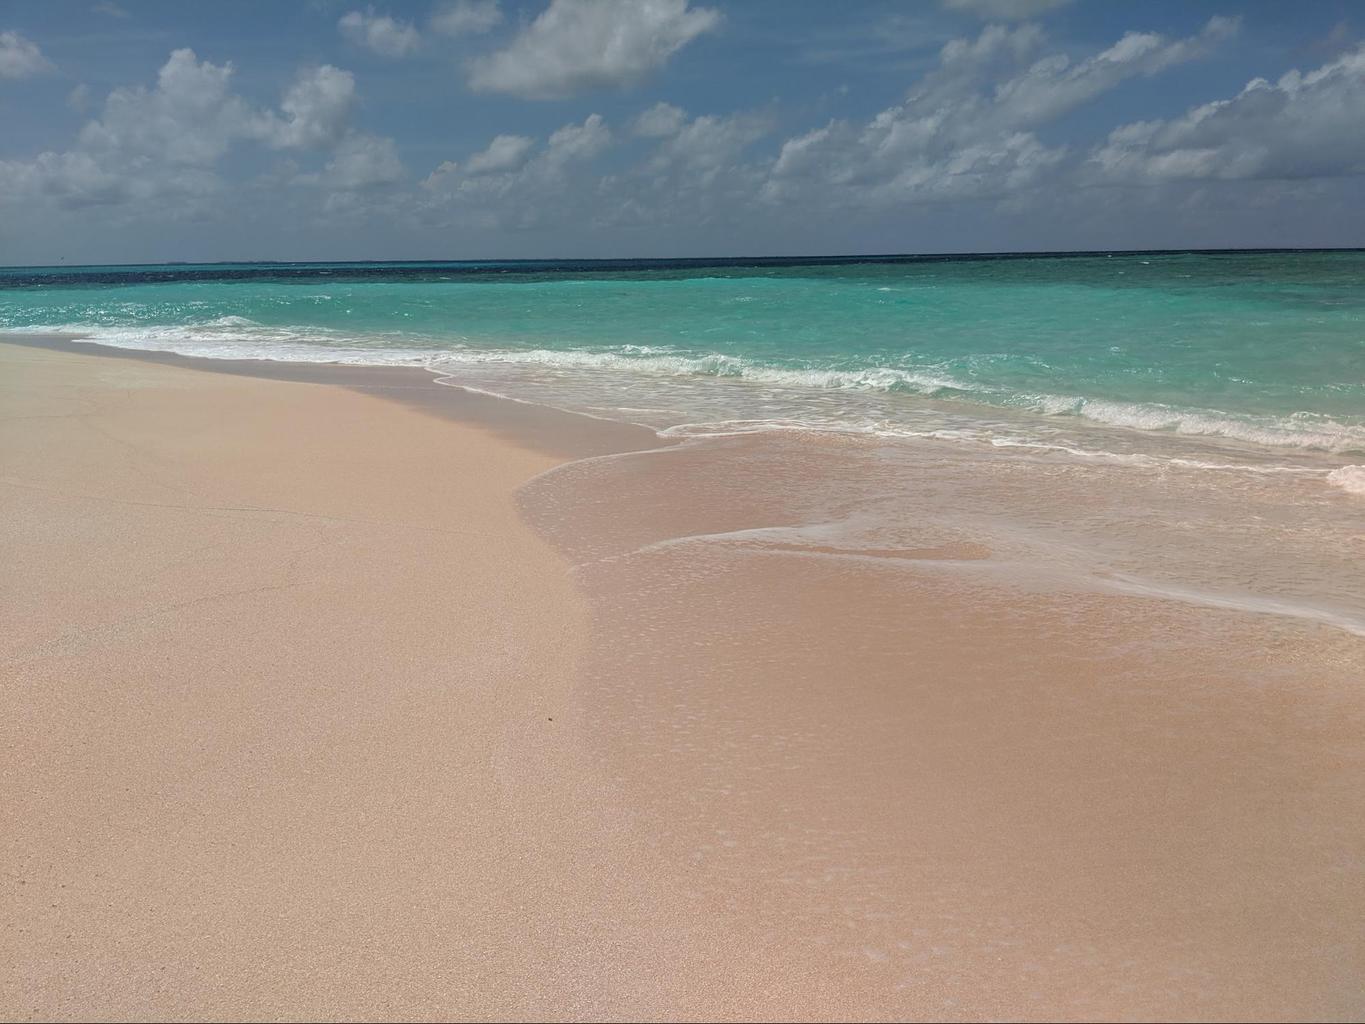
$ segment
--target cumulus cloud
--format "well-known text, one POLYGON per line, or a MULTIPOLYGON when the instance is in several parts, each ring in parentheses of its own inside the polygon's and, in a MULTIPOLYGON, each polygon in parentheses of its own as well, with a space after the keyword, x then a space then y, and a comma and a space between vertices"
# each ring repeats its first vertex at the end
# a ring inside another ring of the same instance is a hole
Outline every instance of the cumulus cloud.
MULTIPOLYGON (((69 150, 44 152, 29 160, 0 161, 0 177, 12 196, 46 196, 67 207, 103 205, 176 196, 200 198, 222 187, 214 166, 235 143, 250 142, 288 150, 335 149, 333 159, 317 180, 352 189, 394 178, 401 170, 391 142, 353 134, 348 124, 356 93, 351 73, 327 65, 301 71, 285 93, 277 110, 255 108, 232 90, 233 65, 201 61, 191 49, 173 51, 151 86, 126 86, 110 92, 98 117, 87 122, 69 150)), ((89 103, 88 91, 77 87, 69 101, 76 105, 89 103)))
POLYGON ((1119 127, 1091 156, 1089 167, 1101 181, 1143 183, 1185 179, 1298 179, 1365 174, 1365 49, 1364 45, 1309 72, 1291 71, 1273 83, 1258 77, 1247 84, 1237 96, 1200 105, 1176 119, 1138 122, 1119 127))
POLYGON ((504 134, 494 138, 485 150, 472 156, 466 163, 466 169, 469 174, 482 174, 513 170, 524 164, 535 144, 535 140, 527 136, 504 134))
POLYGON ((1046 40, 1038 26, 988 26, 974 39, 956 39, 943 46, 938 66, 913 88, 902 103, 885 110, 863 125, 837 120, 786 141, 764 188, 764 197, 780 202, 827 191, 843 202, 872 204, 1003 196, 1037 184, 1066 158, 1065 148, 1046 145, 1035 130, 1135 76, 1152 75, 1173 64, 1195 58, 1235 30, 1236 22, 1215 17, 1196 36, 1174 40, 1152 33, 1128 33, 1109 48, 1076 62, 1062 54, 1042 53, 1046 40))
MULTIPOLYGON (((905 93, 875 116, 820 118, 776 137, 773 110, 696 114, 670 102, 642 103, 617 128, 596 114, 536 135, 513 123, 438 167, 416 188, 393 141, 356 127, 357 82, 350 72, 329 66, 301 68, 273 103, 242 96, 231 64, 201 60, 189 49, 173 52, 153 81, 96 94, 77 86, 67 103, 90 119, 67 148, 0 162, 0 197, 7 223, 53 223, 53 208, 110 208, 71 223, 116 225, 137 220, 236 215, 246 208, 233 189, 249 190, 260 220, 306 229, 307 211, 421 233, 452 226, 492 232, 542 231, 530 245, 551 245, 601 231, 622 249, 669 237, 700 246, 735 239, 837 238, 951 222, 1024 224, 1046 243, 1117 238, 1156 244, 1183 239, 1258 244, 1253 209, 1265 208, 1316 210, 1350 209, 1365 159, 1365 46, 1322 50, 1297 70, 1162 120, 1141 121, 1076 139, 1085 122, 1059 120, 1121 87, 1209 53, 1236 30, 1236 21, 1217 17, 1186 38, 1130 31, 1111 45, 1064 53, 1038 24, 995 23, 946 44, 905 93), (249 149, 275 168, 233 184, 219 175, 251 163, 226 157, 249 149), (1226 238, 1209 226, 1254 225, 1226 238), (1187 234, 1165 238, 1174 223, 1187 234), (942 210, 917 204, 960 203, 942 210)), ((716 24, 715 13, 680 0, 618 4, 610 0, 558 0, 506 33, 506 46, 476 67, 500 78, 502 92, 549 96, 633 80, 716 24)), ((501 12, 492 0, 447 1, 421 27, 462 36, 492 29, 501 12)), ((364 26, 380 16, 350 0, 364 26)))
POLYGON ((472 179, 497 179, 480 181, 474 188, 478 190, 505 191, 517 183, 536 180, 545 181, 556 176, 571 164, 591 160, 611 144, 612 134, 604 118, 595 112, 580 123, 568 123, 552 133, 541 148, 535 152, 535 140, 524 136, 502 135, 495 137, 485 149, 468 160, 462 168, 457 162, 443 162, 424 184, 429 189, 450 193, 469 190, 472 179))
POLYGON ((338 22, 338 29, 349 41, 385 57, 401 58, 417 50, 421 43, 420 33, 411 24, 397 21, 390 16, 377 14, 372 7, 362 12, 358 10, 346 13, 338 22))
POLYGON ((299 73, 282 99, 279 113, 270 113, 264 117, 259 132, 275 148, 314 148, 336 143, 344 136, 355 101, 355 79, 350 72, 330 65, 323 65, 299 73))
MULTIPOLYGON (((752 144, 772 130, 772 122, 768 117, 754 114, 740 114, 728 116, 704 115, 690 119, 679 109, 680 119, 664 137, 644 166, 647 171, 653 173, 668 171, 680 173, 684 180, 674 183, 676 187, 709 186, 718 175, 729 172, 744 151, 752 144)), ((641 117, 658 113, 656 107, 641 117)))
POLYGON ((1067 5, 1073 0, 942 0, 944 8, 975 15, 988 20, 1022 20, 1032 18, 1067 5))
POLYGON ((595 216, 600 223, 622 226, 677 224, 699 225, 720 222, 733 223, 737 213, 755 208, 754 199, 763 182, 768 160, 750 153, 753 145, 773 131, 773 120, 768 114, 756 112, 691 117, 677 106, 658 104, 639 115, 633 123, 633 134, 657 140, 647 156, 636 165, 602 180, 595 198, 600 201, 595 216))
POLYGON ((564 203, 564 196, 590 194, 598 180, 591 172, 592 161, 610 146, 614 138, 604 118, 594 113, 580 123, 569 123, 552 133, 538 149, 533 140, 515 136, 499 136, 462 166, 452 161, 441 164, 423 183, 429 213, 465 224, 489 228, 522 229, 570 216, 571 204, 564 203))
POLYGON ((1153 75, 1175 64, 1201 57, 1238 30, 1237 19, 1213 17, 1196 36, 1173 40, 1156 33, 1128 32, 1109 48, 1077 62, 1060 53, 1033 58, 1046 41, 1041 31, 1033 25, 1012 29, 988 25, 974 41, 954 40, 943 47, 940 67, 911 92, 908 105, 923 108, 942 102, 961 103, 987 122, 963 126, 972 131, 1028 128, 1051 121, 1108 91, 1129 78, 1153 75), (1016 73, 1009 66, 1032 62, 1016 73))
POLYGON ((255 135, 260 129, 258 117, 242 99, 229 91, 234 66, 200 62, 192 49, 175 50, 159 71, 155 88, 139 86, 115 89, 106 100, 102 118, 87 123, 78 137, 81 150, 104 154, 113 162, 140 157, 157 158, 173 164, 206 165, 220 158, 234 140, 255 135))
POLYGON ((506 48, 472 61, 469 82, 476 91, 506 93, 530 99, 549 99, 565 97, 591 89, 619 87, 636 82, 664 65, 675 52, 720 24, 721 16, 714 8, 690 8, 687 0, 551 0, 549 7, 520 31, 506 48))
POLYGON ((61 205, 74 208, 118 203, 128 200, 140 182, 108 170, 92 154, 73 151, 59 153, 48 151, 29 161, 0 161, 0 195, 9 200, 26 200, 35 195, 44 195, 56 199, 61 205))
POLYGON ((314 182, 327 188, 347 191, 367 189, 396 183, 404 177, 405 170, 392 139, 359 133, 354 133, 345 137, 337 146, 332 157, 316 177, 301 177, 301 181, 308 183, 314 182))
POLYGON ((257 111, 231 90, 234 65, 200 61, 191 49, 174 50, 158 74, 155 88, 138 86, 115 89, 107 99, 102 117, 84 126, 78 139, 82 149, 116 156, 157 158, 180 164, 209 164, 219 159, 235 141, 253 139, 280 149, 310 149, 336 144, 345 134, 355 97, 354 79, 350 72, 326 65, 300 72, 283 97, 278 111, 257 111))
POLYGON ((552 164, 593 158, 611 143, 611 133, 604 119, 599 114, 591 114, 580 124, 568 124, 555 131, 549 138, 545 156, 552 164))
POLYGON ((456 36, 486 33, 498 25, 504 18, 496 0, 458 0, 439 9, 431 17, 430 26, 433 31, 450 36, 456 36))
POLYGON ((686 113, 683 109, 665 102, 659 102, 638 115, 633 123, 632 130, 635 135, 648 138, 666 137, 675 134, 686 121, 686 113))
POLYGON ((724 223, 755 207, 755 200, 801 205, 815 216, 851 210, 878 212, 918 203, 976 200, 1014 203, 1062 181, 1076 186, 1077 153, 1044 137, 1044 128, 1128 80, 1152 75, 1206 53, 1237 29, 1234 21, 1214 17, 1202 30, 1184 39, 1131 31, 1109 46, 1073 57, 1056 51, 1039 25, 988 25, 973 36, 945 44, 934 67, 917 81, 901 102, 864 121, 836 119, 788 138, 773 152, 758 149, 774 129, 773 117, 760 112, 692 115, 677 105, 660 101, 627 122, 630 134, 651 144, 642 158, 605 176, 585 172, 591 160, 566 161, 579 147, 600 153, 606 124, 568 125, 538 149, 523 137, 502 136, 464 164, 445 163, 427 181, 428 192, 484 226, 542 224, 562 215, 567 203, 581 224, 612 225, 724 223))
POLYGON ((54 70, 54 65, 43 54, 37 45, 16 31, 0 31, 0 78, 19 79, 40 75, 54 70))
POLYGON ((749 152, 752 145, 773 131, 772 118, 762 112, 692 116, 677 106, 657 104, 630 122, 630 135, 651 141, 642 158, 604 175, 604 156, 617 140, 600 114, 563 126, 542 142, 519 136, 498 136, 482 151, 461 163, 443 162, 423 184, 428 196, 426 220, 493 230, 526 230, 573 224, 575 231, 683 223, 693 226, 729 218, 736 208, 750 208, 763 179, 765 161, 749 152))
POLYGON ((0 179, 6 179, 14 194, 47 196, 69 207, 113 204, 159 196, 201 196, 213 190, 217 180, 210 166, 223 155, 234 140, 256 136, 260 132, 261 118, 229 90, 232 66, 200 62, 191 50, 175 50, 161 69, 154 87, 137 86, 115 89, 106 99, 102 116, 85 124, 71 150, 43 152, 33 159, 0 162, 0 179))

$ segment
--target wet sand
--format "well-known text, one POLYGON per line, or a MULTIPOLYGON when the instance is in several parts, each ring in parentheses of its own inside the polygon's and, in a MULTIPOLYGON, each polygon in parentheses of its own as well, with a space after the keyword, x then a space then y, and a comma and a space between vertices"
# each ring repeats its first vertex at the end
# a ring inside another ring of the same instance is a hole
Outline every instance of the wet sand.
POLYGON ((533 1018, 1340 1019, 1364 1015, 1365 640, 1317 623, 1070 589, 991 571, 991 545, 945 530, 892 550, 707 539, 795 520, 751 468, 805 465, 788 440, 751 440, 565 463, 651 445, 645 433, 433 386, 417 371, 240 367, 236 369, 0 345, 3 666, 3 890, 0 1012, 4 1017, 533 1018))
POLYGON ((1365 686, 1365 638, 1318 622, 1077 587, 1069 574, 1045 575, 1036 561, 1015 561, 968 512, 903 528, 899 548, 874 547, 810 514, 847 511, 857 493, 837 472, 868 473, 854 440, 755 436, 593 460, 550 471, 523 490, 523 508, 568 553, 595 612, 584 695, 603 769, 644 809, 669 860, 692 864, 699 889, 760 919, 814 970, 836 973, 852 1015, 886 1018, 1015 1019, 1358 1019, 1365 1011, 1365 686), (816 495, 835 478, 834 496, 798 508, 792 494, 816 495))

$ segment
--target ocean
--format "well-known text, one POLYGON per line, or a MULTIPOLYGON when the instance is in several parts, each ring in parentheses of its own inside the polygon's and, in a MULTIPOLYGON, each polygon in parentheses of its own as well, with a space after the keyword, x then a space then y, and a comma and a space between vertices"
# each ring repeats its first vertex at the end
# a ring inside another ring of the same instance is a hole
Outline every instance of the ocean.
POLYGON ((793 426, 899 434, 959 429, 969 438, 1056 439, 1082 420, 1136 432, 1222 437, 1274 449, 1365 455, 1365 251, 1092 254, 1018 257, 902 257, 784 260, 176 265, 0 269, 0 329, 77 332, 106 344, 217 357, 428 365, 482 387, 662 427, 793 426))
MULTIPOLYGON (((732 552, 738 546, 896 562, 895 551, 988 550, 993 557, 948 560, 965 572, 994 572, 1317 622, 1365 633, 1365 251, 1231 251, 740 260, 168 265, 0 269, 0 333, 64 332, 107 345, 204 357, 421 366, 450 384, 653 428, 675 453, 654 466, 684 467, 674 479, 651 475, 654 496, 621 497, 612 515, 668 492, 679 502, 707 487, 720 506, 752 509, 748 519, 700 515, 688 536, 732 552), (677 457, 677 445, 709 453, 701 469, 677 457)), ((603 494, 630 485, 639 467, 607 481, 596 463, 572 470, 603 494)))

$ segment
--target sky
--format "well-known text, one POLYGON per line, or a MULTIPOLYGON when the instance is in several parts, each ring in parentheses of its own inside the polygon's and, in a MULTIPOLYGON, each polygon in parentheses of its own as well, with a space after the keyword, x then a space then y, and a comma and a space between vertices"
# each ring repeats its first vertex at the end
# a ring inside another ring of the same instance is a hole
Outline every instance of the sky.
POLYGON ((1365 5, 1345 0, 1258 3, 1205 0, 508 0, 235 0, 229 5, 163 0, 0 0, 0 265, 199 261, 642 257, 1365 245, 1365 5))

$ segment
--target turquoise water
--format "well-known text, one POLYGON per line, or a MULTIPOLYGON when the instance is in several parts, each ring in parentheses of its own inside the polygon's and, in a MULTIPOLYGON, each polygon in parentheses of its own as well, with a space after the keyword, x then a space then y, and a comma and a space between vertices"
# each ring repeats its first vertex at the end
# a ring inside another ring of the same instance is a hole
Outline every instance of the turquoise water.
POLYGON ((0 269, 0 329, 78 331, 105 343, 215 357, 430 364, 473 386, 668 427, 809 426, 907 433, 979 428, 980 436, 1056 438, 1073 428, 1101 425, 1127 437, 1187 435, 1276 450, 1352 455, 1365 452, 1365 252, 1265 252, 816 261, 269 265, 0 269))

